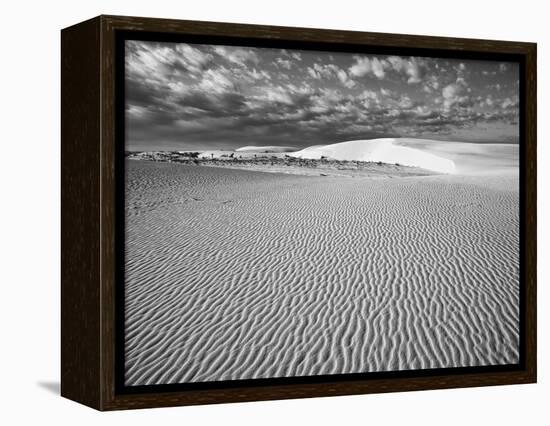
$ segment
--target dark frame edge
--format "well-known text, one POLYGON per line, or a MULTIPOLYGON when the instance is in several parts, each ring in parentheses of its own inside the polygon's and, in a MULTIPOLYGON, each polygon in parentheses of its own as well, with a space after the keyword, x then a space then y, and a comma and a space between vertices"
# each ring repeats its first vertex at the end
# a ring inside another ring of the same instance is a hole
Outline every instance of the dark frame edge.
POLYGON ((99 169, 100 160, 99 143, 99 134, 101 127, 99 116, 100 104, 99 84, 100 80, 100 18, 95 18, 61 30, 61 253, 61 395, 65 397, 96 409, 101 409, 100 393, 101 347, 100 312, 102 308, 99 292, 100 246, 99 232, 100 228, 99 169))
MULTIPOLYGON (((112 410, 283 399, 468 387, 536 383, 536 43, 431 37, 286 27, 158 19, 102 15, 62 31, 69 31, 91 21, 99 30, 99 39, 97 64, 100 76, 97 86, 100 106, 95 113, 99 127, 97 136, 93 143, 97 144, 99 158, 96 167, 100 201, 98 239, 100 260, 96 271, 87 271, 98 279, 96 288, 89 291, 97 291, 97 310, 85 309, 97 323, 98 331, 96 351, 98 358, 95 387, 89 390, 90 400, 68 391, 62 377, 62 395, 100 410, 112 410), (526 303, 529 308, 525 322, 526 350, 525 369, 520 371, 464 375, 372 380, 352 382, 270 386, 263 387, 122 395, 115 392, 115 265, 114 261, 115 211, 115 96, 114 51, 116 30, 132 30, 222 35, 277 39, 308 40, 313 39, 318 42, 367 43, 388 46, 401 46, 406 43, 421 47, 460 51, 473 49, 480 52, 497 51, 522 55, 526 58, 525 93, 529 102, 525 111, 526 157, 528 164, 524 180, 526 229, 526 303)), ((62 305, 70 303, 62 295, 62 305)), ((83 372, 74 370, 74 374, 83 372)))
POLYGON ((523 237, 525 241, 525 299, 526 310, 525 324, 526 356, 525 371, 530 383, 537 383, 537 43, 530 43, 525 45, 525 94, 527 101, 525 111, 525 174, 522 188, 525 192, 525 201, 523 214, 525 218, 525 232, 523 237))
POLYGON ((421 48, 462 51, 491 52, 497 50, 502 53, 513 54, 525 54, 531 49, 536 49, 536 43, 532 42, 505 40, 436 36, 390 33, 368 32, 352 30, 325 29, 302 27, 279 26, 256 24, 219 22, 143 17, 116 15, 101 15, 97 17, 110 28, 131 31, 164 32, 184 32, 190 34, 235 37, 283 40, 324 42, 331 43, 352 43, 378 45, 386 47, 403 47, 410 45, 421 48))

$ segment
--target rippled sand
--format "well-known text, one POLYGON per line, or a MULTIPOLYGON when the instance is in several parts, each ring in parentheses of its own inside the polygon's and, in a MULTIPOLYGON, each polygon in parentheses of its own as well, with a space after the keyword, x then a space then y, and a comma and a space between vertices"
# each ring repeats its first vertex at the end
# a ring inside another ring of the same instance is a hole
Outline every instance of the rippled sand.
POLYGON ((439 176, 386 179, 311 177, 127 160, 126 327, 126 385, 155 384, 501 364, 518 362, 519 287, 518 180, 514 175, 483 177, 439 176))

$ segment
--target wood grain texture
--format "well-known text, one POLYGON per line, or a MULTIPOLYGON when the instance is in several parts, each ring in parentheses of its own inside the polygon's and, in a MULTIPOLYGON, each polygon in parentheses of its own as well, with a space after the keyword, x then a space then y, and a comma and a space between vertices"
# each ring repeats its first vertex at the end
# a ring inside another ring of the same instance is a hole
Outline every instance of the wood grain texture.
POLYGON ((533 383, 533 379, 523 372, 512 373, 478 374, 467 376, 442 376, 400 379, 386 379, 331 383, 275 386, 251 388, 237 388, 221 390, 209 390, 133 395, 117 395, 114 400, 107 402, 102 408, 106 410, 116 410, 176 406, 258 401, 267 400, 305 398, 379 393, 414 391, 433 389, 442 389, 499 385, 533 383))
POLYGON ((524 303, 525 315, 524 328, 526 359, 526 372, 534 383, 536 382, 537 368, 537 53, 536 44, 530 44, 525 51, 526 62, 525 81, 525 90, 526 104, 524 121, 525 129, 525 155, 523 159, 525 163, 525 173, 520 191, 524 191, 525 196, 522 214, 525 219, 525 228, 522 238, 525 249, 524 268, 524 303))
POLYGON ((138 31, 191 34, 248 38, 315 42, 326 43, 359 44, 392 47, 410 47, 443 50, 453 50, 457 51, 515 53, 524 54, 526 49, 535 44, 522 42, 460 38, 422 36, 418 35, 394 34, 307 28, 227 23, 134 17, 101 15, 107 31, 119 29, 138 31))
POLYGON ((100 241, 99 237, 100 223, 99 170, 100 159, 99 142, 100 123, 99 119, 100 99, 99 87, 100 77, 99 66, 100 42, 99 19, 94 19, 62 31, 61 38, 62 57, 61 122, 61 323, 61 395, 99 409, 100 363, 100 338, 99 316, 101 308, 99 296, 100 241))
POLYGON ((102 267, 101 274, 101 367, 101 401, 102 409, 107 409, 110 403, 116 399, 115 390, 115 293, 116 265, 115 261, 116 216, 115 153, 115 133, 116 129, 115 110, 116 101, 115 96, 115 43, 114 32, 106 29, 106 20, 102 18, 101 23, 102 42, 101 47, 101 80, 100 89, 102 94, 101 113, 102 126, 101 131, 101 167, 100 171, 101 187, 101 217, 102 221, 101 232, 102 245, 101 258, 102 267))
POLYGON ((296 28, 112 16, 102 16, 62 31, 62 46, 62 285, 62 395, 101 410, 108 410, 327 396, 536 382, 536 45, 531 43, 447 38, 296 28), (339 44, 396 47, 414 47, 444 52, 467 52, 513 54, 522 56, 526 62, 525 85, 526 107, 524 112, 525 154, 523 159, 526 165, 521 188, 525 195, 522 213, 525 219, 523 242, 525 248, 523 264, 526 317, 524 323, 525 367, 522 371, 407 378, 377 379, 328 383, 271 386, 140 394, 116 394, 115 389, 115 283, 116 279, 115 250, 116 223, 115 152, 115 34, 117 30, 172 33, 249 39, 328 43, 332 46, 339 44))

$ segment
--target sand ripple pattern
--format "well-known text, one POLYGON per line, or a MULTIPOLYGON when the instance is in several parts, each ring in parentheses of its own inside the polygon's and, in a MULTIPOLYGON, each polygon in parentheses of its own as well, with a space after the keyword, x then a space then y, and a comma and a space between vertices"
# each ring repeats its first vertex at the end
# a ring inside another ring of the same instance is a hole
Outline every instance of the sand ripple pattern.
POLYGON ((378 180, 346 178, 307 177, 135 161, 127 162, 125 322, 126 383, 130 385, 157 384, 503 364, 518 362, 519 288, 518 183, 515 177, 494 178, 443 176, 378 180))

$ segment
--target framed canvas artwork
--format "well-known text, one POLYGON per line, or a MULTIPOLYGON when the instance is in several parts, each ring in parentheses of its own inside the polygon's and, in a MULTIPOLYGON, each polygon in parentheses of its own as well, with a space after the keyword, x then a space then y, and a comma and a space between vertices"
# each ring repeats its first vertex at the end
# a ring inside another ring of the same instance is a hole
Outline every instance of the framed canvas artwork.
POLYGON ((109 16, 102 16, 62 30, 62 395, 103 410, 535 382, 536 378, 536 44, 109 16))

